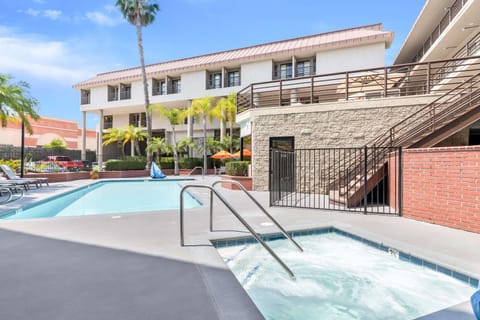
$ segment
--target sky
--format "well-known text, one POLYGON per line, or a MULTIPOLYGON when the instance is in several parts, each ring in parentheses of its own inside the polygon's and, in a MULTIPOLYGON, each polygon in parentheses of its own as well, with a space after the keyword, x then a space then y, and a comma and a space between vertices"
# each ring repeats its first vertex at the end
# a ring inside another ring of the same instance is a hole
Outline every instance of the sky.
MULTIPOLYGON (((116 0, 84 0, 80 1, 50 0, 17 0, 13 1, 3 1, 0 13, 0 73, 10 74, 15 80, 29 82, 31 95, 39 101, 38 111, 39 115, 77 121, 81 127, 81 117, 79 92, 71 87, 75 84, 103 72, 139 66, 135 28, 124 20, 115 5, 116 0)), ((153 24, 143 29, 144 39, 145 63, 150 64, 280 40, 382 22, 384 30, 394 31, 396 35, 392 47, 386 51, 386 66, 392 63, 425 1, 421 0, 269 0, 157 0, 160 9, 153 24)), ((99 118, 95 115, 87 113, 87 127, 95 128, 99 118)))

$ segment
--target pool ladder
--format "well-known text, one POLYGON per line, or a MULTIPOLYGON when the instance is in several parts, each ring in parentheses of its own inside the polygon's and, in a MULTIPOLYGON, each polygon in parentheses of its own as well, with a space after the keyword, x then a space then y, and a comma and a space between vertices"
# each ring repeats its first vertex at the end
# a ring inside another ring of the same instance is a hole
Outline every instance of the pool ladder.
POLYGON ((212 186, 206 185, 198 185, 190 184, 183 187, 180 193, 180 238, 181 246, 184 247, 184 199, 183 195, 186 190, 190 188, 201 188, 210 190, 210 219, 209 228, 211 233, 213 230, 213 193, 219 199, 253 236, 270 254, 283 268, 288 273, 291 278, 295 278, 294 274, 291 270, 266 243, 261 237, 232 206, 222 195, 217 192, 215 185, 224 183, 233 184, 240 188, 261 210, 280 230, 283 235, 296 247, 302 252, 304 251, 301 247, 288 233, 266 210, 241 184, 236 181, 228 180, 221 180, 213 183, 212 186))

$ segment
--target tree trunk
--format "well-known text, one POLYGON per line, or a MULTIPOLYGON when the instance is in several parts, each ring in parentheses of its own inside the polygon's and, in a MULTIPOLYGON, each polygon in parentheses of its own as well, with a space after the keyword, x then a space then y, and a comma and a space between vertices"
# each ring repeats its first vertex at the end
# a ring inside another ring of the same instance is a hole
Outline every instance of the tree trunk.
MULTIPOLYGON (((234 154, 233 153, 233 127, 231 123, 229 124, 230 140, 230 153, 234 154)), ((240 152, 243 152, 241 149, 240 152)))
POLYGON ((207 147, 206 140, 207 122, 206 115, 203 115, 203 149, 204 167, 204 171, 205 175, 207 171, 207 147))
MULTIPOLYGON (((137 40, 138 44, 138 48, 140 59, 141 68, 144 91, 144 105, 146 113, 147 137, 147 146, 150 145, 152 134, 152 122, 151 113, 149 109, 149 102, 148 85, 145 67, 143 46, 142 35, 142 27, 139 15, 137 17, 136 26, 137 40)), ((147 160, 146 169, 150 169, 151 164, 152 160, 152 151, 147 149, 147 160)))
POLYGON ((174 175, 179 175, 179 162, 177 149, 176 142, 175 126, 172 126, 173 144, 174 162, 174 175))
POLYGON ((131 157, 134 157, 135 155, 135 147, 134 140, 131 140, 130 142, 131 144, 130 149, 130 153, 131 157))

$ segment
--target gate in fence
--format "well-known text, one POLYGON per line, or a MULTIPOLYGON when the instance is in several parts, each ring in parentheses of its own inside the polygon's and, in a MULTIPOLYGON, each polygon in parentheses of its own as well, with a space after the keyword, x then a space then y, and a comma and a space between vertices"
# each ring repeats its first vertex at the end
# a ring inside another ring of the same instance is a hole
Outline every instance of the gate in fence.
POLYGON ((353 211, 362 213, 391 214, 401 215, 401 194, 402 190, 401 175, 401 165, 402 149, 397 147, 362 147, 355 148, 296 149, 292 151, 270 150, 270 173, 269 185, 271 206, 353 211))

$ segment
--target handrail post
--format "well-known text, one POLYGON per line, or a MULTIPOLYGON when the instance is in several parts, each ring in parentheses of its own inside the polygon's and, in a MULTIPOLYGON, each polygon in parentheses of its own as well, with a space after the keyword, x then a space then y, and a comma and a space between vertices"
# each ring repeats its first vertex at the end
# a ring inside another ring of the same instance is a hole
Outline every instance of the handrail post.
POLYGON ((210 191, 210 203, 209 222, 209 231, 212 232, 213 232, 213 191, 210 191))
POLYGON ((428 62, 427 65, 427 74, 426 90, 426 94, 430 94, 431 78, 431 62, 428 62))
POLYGON ((265 242, 246 221, 246 220, 242 218, 236 210, 231 206, 229 202, 220 195, 212 186, 204 185, 185 185, 182 189, 180 193, 180 238, 181 246, 184 247, 184 220, 183 195, 186 190, 191 187, 204 188, 208 189, 215 194, 218 198, 227 208, 251 234, 270 254, 282 267, 289 275, 291 278, 295 279, 295 275, 290 269, 278 256, 265 242))
POLYGON ((279 83, 279 103, 278 101, 279 106, 282 106, 282 94, 283 96, 282 89, 282 80, 280 80, 279 83))
POLYGON ((367 214, 367 188, 368 176, 367 178, 368 170, 368 148, 365 144, 364 149, 364 214, 367 214))
POLYGON ((250 104, 249 109, 252 108, 254 108, 255 107, 253 103, 253 84, 251 84, 250 87, 250 104))
POLYGON ((310 99, 310 103, 313 103, 314 95, 314 76, 312 76, 311 79, 311 84, 310 99))
POLYGON ((386 98, 388 94, 388 89, 387 87, 388 85, 387 76, 388 78, 387 67, 384 67, 384 98, 386 98))
POLYGON ((345 75, 346 75, 345 78, 345 100, 348 101, 349 93, 349 72, 346 72, 345 75))
POLYGON ((277 222, 258 201, 248 192, 242 184, 237 181, 231 180, 217 180, 219 181, 215 181, 212 185, 212 189, 213 188, 218 184, 227 183, 236 185, 239 189, 243 191, 261 210, 280 230, 283 235, 289 240, 302 252, 303 252, 303 248, 295 241, 281 225, 277 222))

